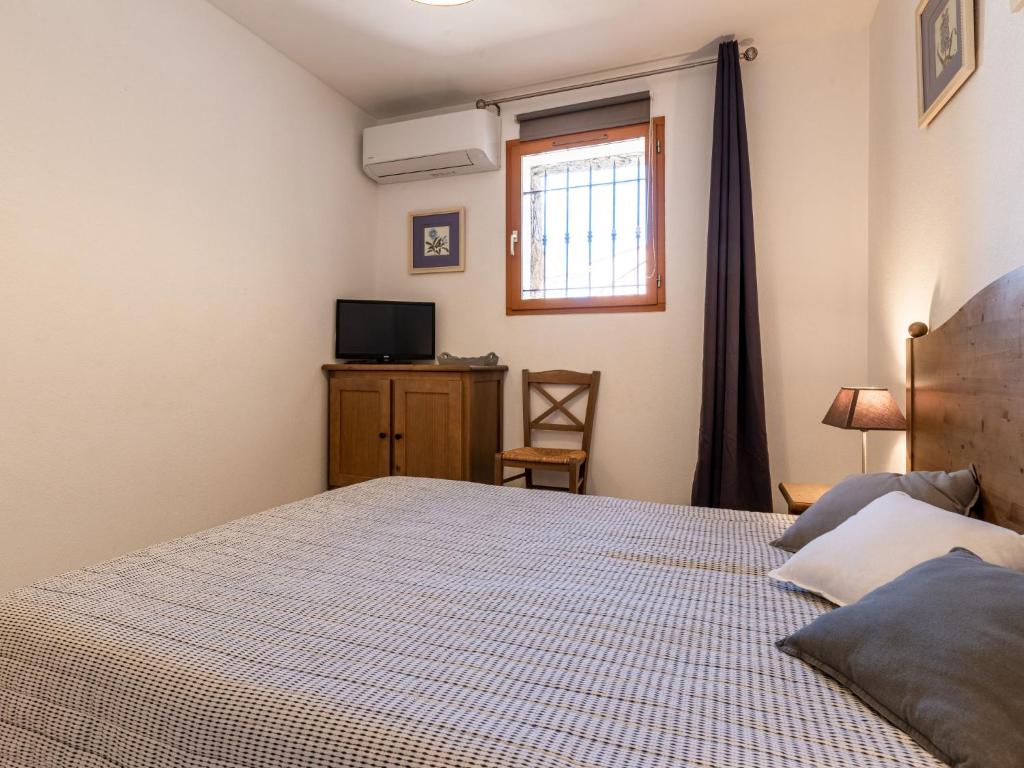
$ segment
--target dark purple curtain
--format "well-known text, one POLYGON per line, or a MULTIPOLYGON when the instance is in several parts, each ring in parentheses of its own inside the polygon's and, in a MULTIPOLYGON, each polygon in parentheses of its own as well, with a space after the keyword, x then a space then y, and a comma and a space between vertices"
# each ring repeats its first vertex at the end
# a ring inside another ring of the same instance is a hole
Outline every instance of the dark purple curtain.
POLYGON ((772 505, 766 432, 750 174, 738 46, 737 42, 722 43, 719 49, 713 141, 704 336, 703 393, 697 466, 692 491, 693 505, 770 512, 772 505))

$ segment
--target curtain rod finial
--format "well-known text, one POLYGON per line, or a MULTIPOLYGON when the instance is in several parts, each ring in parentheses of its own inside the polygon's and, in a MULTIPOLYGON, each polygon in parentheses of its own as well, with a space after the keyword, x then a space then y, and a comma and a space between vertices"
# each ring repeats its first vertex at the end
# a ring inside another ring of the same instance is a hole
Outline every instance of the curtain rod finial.
POLYGON ((745 49, 742 54, 743 59, 749 62, 754 61, 758 57, 759 53, 758 49, 752 46, 745 49))
POLYGON ((500 104, 494 102, 490 102, 480 97, 475 103, 476 109, 480 110, 484 110, 491 106, 495 106, 495 112, 499 117, 502 113, 500 104))

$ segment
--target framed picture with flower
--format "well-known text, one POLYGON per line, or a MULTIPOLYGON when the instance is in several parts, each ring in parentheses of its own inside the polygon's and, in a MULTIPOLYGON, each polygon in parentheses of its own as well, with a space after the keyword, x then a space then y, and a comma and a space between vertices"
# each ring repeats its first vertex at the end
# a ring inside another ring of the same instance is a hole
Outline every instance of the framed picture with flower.
POLYGON ((975 71, 976 65, 975 32, 975 0, 920 0, 916 10, 916 22, 918 65, 918 104, 919 126, 923 127, 929 124, 975 71))
POLYGON ((409 214, 410 243, 409 270, 411 274, 442 272, 456 272, 465 270, 465 208, 414 212, 409 214))

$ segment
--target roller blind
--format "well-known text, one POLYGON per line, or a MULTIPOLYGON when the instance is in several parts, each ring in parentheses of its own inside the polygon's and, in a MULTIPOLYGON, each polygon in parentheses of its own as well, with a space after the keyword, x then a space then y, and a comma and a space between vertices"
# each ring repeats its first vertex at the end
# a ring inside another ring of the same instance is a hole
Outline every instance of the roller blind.
POLYGON ((521 114, 516 118, 520 125, 520 140, 526 141, 594 130, 600 130, 648 122, 651 114, 651 101, 649 91, 521 114))

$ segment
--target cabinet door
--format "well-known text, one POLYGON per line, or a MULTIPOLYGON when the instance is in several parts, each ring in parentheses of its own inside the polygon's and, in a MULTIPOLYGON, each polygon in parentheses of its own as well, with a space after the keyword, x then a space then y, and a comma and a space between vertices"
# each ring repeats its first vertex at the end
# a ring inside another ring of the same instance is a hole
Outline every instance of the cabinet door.
POLYGON ((401 475, 450 479, 462 479, 462 385, 460 380, 439 379, 436 375, 427 375, 420 378, 403 378, 394 380, 394 474, 401 475))
POLYGON ((334 376, 330 380, 329 447, 329 485, 334 486, 348 485, 390 474, 390 382, 386 377, 334 376))

